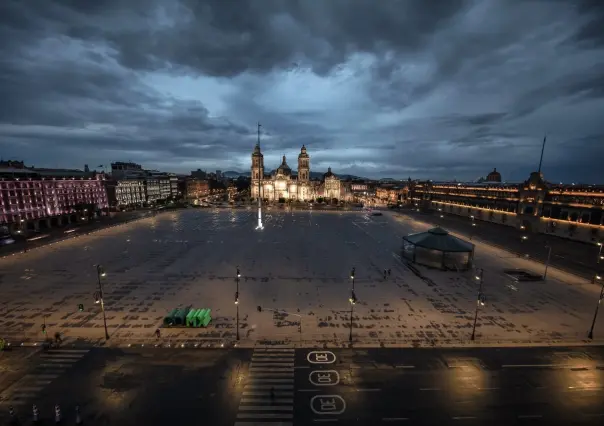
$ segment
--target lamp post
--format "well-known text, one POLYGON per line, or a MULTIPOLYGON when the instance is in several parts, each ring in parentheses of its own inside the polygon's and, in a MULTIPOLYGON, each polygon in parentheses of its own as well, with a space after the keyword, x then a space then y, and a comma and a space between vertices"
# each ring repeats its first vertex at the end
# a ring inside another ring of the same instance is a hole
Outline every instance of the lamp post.
POLYGON ((602 242, 598 242, 597 244, 599 247, 598 255, 597 260, 598 265, 602 259, 603 261, 604 257, 603 255, 602 257, 602 250, 603 244, 602 242))
POLYGON ((240 278, 241 276, 239 267, 237 267, 236 272, 236 291, 235 295, 236 315, 236 338, 239 342, 240 339, 239 324, 239 284, 240 278))
POLYGON ((357 300, 356 295, 354 290, 351 290, 351 296, 349 300, 350 304, 350 325, 349 338, 349 342, 352 343, 352 337, 353 319, 354 305, 356 304, 357 300))
POLYGON ((354 292, 355 288, 355 267, 354 267, 351 269, 350 278, 352 281, 352 289, 354 292))
POLYGON ((479 274, 474 277, 479 281, 479 289, 477 297, 475 314, 471 339, 473 342, 475 339, 475 333, 479 308, 480 306, 484 306, 484 298, 482 293, 483 275, 484 270, 481 267, 479 274))
POLYGON ((594 281, 602 281, 602 286, 597 305, 595 311, 593 319, 590 330, 588 334, 588 339, 593 339, 593 333, 596 322, 597 317, 599 308, 600 305, 604 296, 604 281, 600 275, 595 275, 594 281))
POLYGON ((100 302, 104 325, 105 337, 106 340, 109 340, 110 337, 108 333, 106 317, 104 306, 104 297, 103 286, 101 278, 106 276, 106 272, 104 270, 101 265, 96 265, 97 275, 99 290, 98 298, 96 302, 98 303, 100 302))
POLYGON ((543 280, 545 281, 546 279, 549 265, 551 256, 552 248, 551 246, 546 246, 546 247, 548 250, 548 254, 547 259, 545 264, 545 268, 543 276, 543 280))

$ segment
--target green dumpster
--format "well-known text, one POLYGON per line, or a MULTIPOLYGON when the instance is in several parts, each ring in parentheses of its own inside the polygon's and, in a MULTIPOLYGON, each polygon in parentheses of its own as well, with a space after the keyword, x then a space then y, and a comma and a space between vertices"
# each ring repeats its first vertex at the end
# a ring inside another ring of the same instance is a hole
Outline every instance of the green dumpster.
POLYGON ((191 309, 187 315, 186 320, 186 326, 189 327, 196 327, 195 322, 195 317, 197 313, 198 309, 191 309))
POLYGON ((211 320, 211 309, 207 308, 209 309, 206 309, 205 315, 202 321, 201 326, 203 327, 207 327, 211 320))
POLYGON ((194 326, 197 327, 201 327, 203 323, 203 320, 206 314, 206 309, 199 309, 197 312, 194 320, 195 324, 194 326))
POLYGON ((164 316, 163 324, 167 326, 171 326, 175 324, 175 320, 174 317, 176 314, 178 310, 179 309, 173 309, 165 318, 164 316))
POLYGON ((189 312, 189 308, 179 308, 174 315, 174 325, 178 326, 182 326, 185 325, 185 321, 188 313, 189 312))

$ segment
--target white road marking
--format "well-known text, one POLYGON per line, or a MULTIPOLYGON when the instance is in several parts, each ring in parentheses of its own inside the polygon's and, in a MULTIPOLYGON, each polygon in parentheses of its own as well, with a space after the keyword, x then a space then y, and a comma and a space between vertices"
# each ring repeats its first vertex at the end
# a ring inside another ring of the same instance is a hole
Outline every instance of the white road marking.
POLYGON ((254 419, 262 418, 273 419, 293 419, 293 414, 281 413, 257 413, 259 414, 251 413, 238 413, 237 419, 243 419, 247 418, 254 419))
POLYGON ((420 391, 440 391, 440 389, 438 388, 420 388, 420 391))
POLYGON ((273 398, 267 397, 269 398, 242 398, 241 401, 242 404, 275 403, 286 403, 293 404, 293 399, 291 398, 273 398))
POLYGON ((474 419, 477 417, 471 416, 456 416, 451 418, 454 420, 465 420, 474 419))
POLYGON ((248 379, 248 383, 293 383, 295 379, 291 378, 259 378, 257 379, 253 377, 248 379))
POLYGON ((293 422, 272 422, 268 423, 264 422, 255 422, 239 421, 234 424, 234 426, 268 426, 266 425, 275 426, 293 426, 293 422))
POLYGON ((277 378, 282 377, 293 377, 295 373, 291 372, 264 372, 258 373, 260 372, 254 372, 253 376, 254 378, 258 377, 262 377, 264 378, 269 377, 273 377, 277 378))
POLYGON ((358 388, 354 390, 358 392, 374 392, 381 391, 381 389, 375 388, 358 388))
POLYGON ((292 361, 291 363, 279 362, 272 363, 266 362, 253 362, 249 365, 252 367, 264 367, 275 366, 292 367, 293 369, 294 364, 292 361))
POLYGON ((412 369, 416 367, 413 365, 396 365, 395 368, 410 369, 412 369))
POLYGON ((590 368, 587 366, 574 365, 562 364, 519 364, 517 365, 502 365, 502 368, 590 368))
POLYGON ((321 390, 319 389, 298 389, 297 392, 318 392, 321 390))
POLYGON ((294 386, 292 385, 273 385, 275 386, 269 385, 265 385, 249 384, 244 387, 247 389, 269 389, 274 388, 275 390, 279 389, 282 390, 293 390, 294 386))
MULTIPOLYGON (((270 396, 272 392, 268 391, 244 391, 242 396, 270 396)), ((293 397, 294 394, 293 391, 275 391, 272 393, 276 396, 288 396, 293 397)))
POLYGON ((290 367, 275 367, 271 368, 267 367, 250 367, 249 371, 254 373, 269 372, 283 373, 284 372, 293 372, 293 369, 290 367))

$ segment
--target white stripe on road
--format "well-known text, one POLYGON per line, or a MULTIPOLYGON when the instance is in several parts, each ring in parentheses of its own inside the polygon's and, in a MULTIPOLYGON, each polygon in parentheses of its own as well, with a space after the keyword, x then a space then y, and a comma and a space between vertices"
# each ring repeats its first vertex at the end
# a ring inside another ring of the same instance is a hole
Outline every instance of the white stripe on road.
POLYGON ((377 388, 356 388, 358 389, 354 389, 358 392, 372 392, 381 391, 381 389, 377 388))
POLYGON ((49 368, 58 368, 67 369, 71 367, 73 365, 72 364, 52 363, 44 363, 40 364, 36 367, 49 368))
POLYGON ((256 357, 284 357, 291 358, 295 357, 295 353, 287 353, 281 352, 277 353, 263 352, 256 352, 251 356, 256 357))
POLYGON ((440 391, 440 389, 438 388, 420 388, 420 391, 440 391))
POLYGON ((274 388, 275 390, 279 389, 280 390, 293 390, 293 385, 265 385, 249 384, 244 386, 247 389, 269 389, 274 388))
POLYGON ((294 379, 292 378, 249 378, 247 383, 294 383, 294 379))
POLYGON ((295 353, 295 349, 255 349, 254 352, 257 353, 295 353))
POLYGON ((262 405, 254 406, 240 405, 239 409, 240 413, 242 411, 293 411, 293 406, 275 406, 277 405, 270 406, 266 406, 262 405))
POLYGON ((276 366, 288 367, 292 367, 293 369, 294 363, 295 362, 256 362, 252 361, 250 365, 252 367, 268 367, 273 366, 278 367, 276 366))
POLYGON ((256 377, 294 377, 294 373, 292 372, 252 372, 251 376, 256 377))
POLYGON ((36 379, 54 379, 60 376, 60 374, 29 374, 25 376, 24 377, 25 380, 36 379))
POLYGON ((268 362, 272 363, 277 362, 285 362, 289 363, 294 361, 294 358, 285 358, 281 357, 277 358, 259 357, 253 357, 251 361, 252 363, 257 362, 268 362))
POLYGON ((247 418, 254 419, 293 419, 293 414, 281 413, 260 413, 256 414, 252 413, 238 413, 237 419, 243 419, 247 418))
POLYGON ((282 373, 286 373, 293 372, 293 369, 290 367, 277 367, 273 368, 263 367, 259 367, 255 368, 251 368, 248 370, 252 373, 260 373, 269 372, 282 373))
POLYGON ((45 353, 51 354, 56 353, 75 353, 84 354, 88 353, 91 349, 52 349, 45 353))
POLYGON ((57 358, 53 357, 51 358, 47 357, 42 359, 44 362, 55 363, 67 363, 72 364, 77 362, 82 358, 57 358))
POLYGON ((251 404, 274 403, 279 403, 286 404, 284 403, 293 404, 294 400, 291 398, 242 398, 241 401, 242 404, 251 404))
POLYGON ((558 364, 519 364, 517 365, 502 365, 502 368, 589 368, 589 366, 580 365, 558 364))
POLYGON ((266 425, 275 426, 293 426, 293 422, 272 422, 268 423, 264 422, 250 422, 242 421, 234 423, 234 426, 268 426, 266 425))
POLYGON ((477 417, 471 416, 455 416, 457 417, 452 417, 453 420, 465 420, 474 419, 477 417))
MULTIPOLYGON (((272 392, 268 391, 244 391, 242 396, 270 396, 272 392)), ((272 393, 276 396, 288 396, 293 397, 294 393, 291 391, 275 391, 272 393)))
POLYGON ((410 369, 415 368, 415 366, 413 365, 396 365, 395 368, 410 369))

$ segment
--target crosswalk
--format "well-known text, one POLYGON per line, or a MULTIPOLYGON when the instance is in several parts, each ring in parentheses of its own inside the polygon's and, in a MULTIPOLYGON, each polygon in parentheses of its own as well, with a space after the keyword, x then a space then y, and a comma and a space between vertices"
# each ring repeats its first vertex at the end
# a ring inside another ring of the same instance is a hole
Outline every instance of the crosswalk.
POLYGON ((24 376, 13 386, 0 395, 0 402, 4 405, 18 407, 35 401, 35 397, 47 386, 54 380, 63 374, 74 365, 88 353, 90 349, 52 349, 40 354, 41 361, 31 373, 24 376))
POLYGON ((295 350, 291 348, 256 348, 253 353, 248 376, 244 386, 236 421, 234 426, 258 426, 262 425, 279 426, 293 426, 294 400, 294 362, 295 350))

